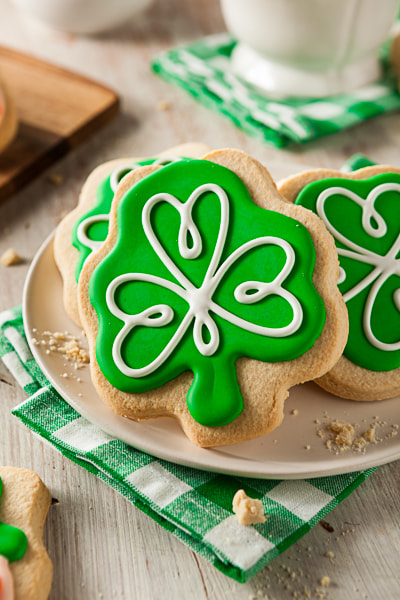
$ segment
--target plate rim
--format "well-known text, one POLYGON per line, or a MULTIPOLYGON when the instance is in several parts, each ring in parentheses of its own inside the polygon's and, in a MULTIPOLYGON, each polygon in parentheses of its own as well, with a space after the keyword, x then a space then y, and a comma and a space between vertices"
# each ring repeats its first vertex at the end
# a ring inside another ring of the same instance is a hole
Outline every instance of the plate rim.
MULTIPOLYGON (((189 456, 178 456, 163 445, 160 453, 151 441, 147 444, 145 440, 140 439, 135 443, 113 428, 108 426, 102 417, 93 418, 93 413, 69 394, 51 373, 33 341, 32 323, 30 315, 29 292, 35 282, 35 276, 45 254, 51 251, 54 242, 55 230, 42 243, 35 254, 30 266, 24 282, 22 305, 23 322, 28 345, 36 361, 51 384, 64 400, 83 417, 97 426, 111 436, 139 450, 163 460, 184 466, 223 474, 249 478, 284 480, 306 479, 351 473, 377 467, 394 461, 400 458, 400 441, 397 447, 387 446, 377 455, 370 456, 366 454, 354 454, 352 461, 341 464, 335 455, 329 454, 324 468, 312 469, 312 465, 319 464, 312 461, 303 461, 304 468, 299 471, 299 464, 287 462, 279 463, 279 472, 262 472, 258 469, 249 468, 250 459, 246 458, 239 459, 246 464, 246 470, 227 465, 223 466, 213 465, 206 459, 203 463, 189 456), (286 463, 287 469, 281 469, 286 463), (326 468, 327 462, 332 464, 326 468)), ((133 423, 141 427, 152 426, 157 420, 138 422, 116 414, 111 408, 104 404, 112 416, 125 425, 133 423)), ((222 453, 225 447, 211 448, 200 448, 194 445, 196 449, 210 456, 217 452, 222 453)), ((264 468, 268 465, 277 464, 275 460, 263 462, 264 468)), ((229 456, 227 460, 239 461, 236 457, 229 456)), ((181 428, 181 435, 187 439, 181 428)), ((62 303, 62 309, 66 315, 64 306, 62 303)), ((53 255, 54 266, 57 268, 53 255)), ((104 401, 98 396, 99 402, 104 401)), ((95 395, 97 393, 92 383, 95 395)), ((133 438, 135 433, 133 429, 133 438)))

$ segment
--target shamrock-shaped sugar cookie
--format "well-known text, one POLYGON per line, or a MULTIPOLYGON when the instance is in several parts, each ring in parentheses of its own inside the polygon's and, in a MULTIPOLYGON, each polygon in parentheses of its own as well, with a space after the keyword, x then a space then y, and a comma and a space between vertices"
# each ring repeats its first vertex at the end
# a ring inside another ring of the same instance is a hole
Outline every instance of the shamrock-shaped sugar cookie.
POLYGON ((40 479, 37 474, 26 469, 0 466, 0 598, 18 600, 46 600, 50 591, 52 576, 52 564, 47 553, 42 540, 44 522, 50 503, 50 495, 48 490, 40 479))
POLYGON ((108 232, 108 226, 109 212, 116 188, 122 177, 139 166, 154 164, 164 165, 177 160, 182 156, 201 157, 210 149, 203 144, 184 144, 169 149, 161 153, 155 158, 122 158, 109 161, 97 167, 90 175, 84 185, 81 192, 78 206, 65 217, 57 228, 54 245, 54 253, 56 262, 63 279, 63 285, 64 305, 67 313, 76 323, 80 324, 77 302, 77 283, 83 264, 92 251, 100 247, 108 232))
POLYGON ((348 175, 334 172, 316 171, 294 177, 281 184, 280 190, 288 199, 308 208, 318 215, 334 238, 340 262, 339 287, 347 306, 350 325, 348 341, 341 360, 319 383, 328 390, 343 396, 359 400, 371 400, 394 396, 400 392, 400 172, 386 167, 370 167, 348 175))
POLYGON ((262 435, 278 425, 283 416, 283 401, 289 387, 328 369, 338 356, 346 337, 346 313, 336 287, 337 265, 333 244, 317 219, 302 209, 282 201, 267 171, 253 159, 238 151, 222 151, 208 155, 205 160, 183 160, 162 168, 144 167, 126 177, 117 189, 110 216, 110 234, 105 244, 86 261, 79 283, 80 314, 91 346, 93 379, 100 394, 117 412, 135 418, 169 415, 179 420, 188 436, 199 445, 218 445, 262 435), (327 334, 333 343, 321 353, 327 334))
MULTIPOLYGON (((15 561, 20 559, 25 553, 27 546, 27 539, 25 534, 19 529, 0 521, 0 556, 4 557, 9 561, 15 561)), ((0 477, 0 504, 3 490, 3 484, 0 477)))

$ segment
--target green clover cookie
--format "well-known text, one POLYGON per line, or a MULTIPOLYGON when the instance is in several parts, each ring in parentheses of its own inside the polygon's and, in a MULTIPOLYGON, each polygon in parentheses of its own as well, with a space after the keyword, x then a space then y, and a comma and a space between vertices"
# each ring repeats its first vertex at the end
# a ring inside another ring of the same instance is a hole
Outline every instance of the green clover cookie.
MULTIPOLYGON (((26 551, 28 542, 25 534, 22 530, 4 523, 0 522, 0 556, 4 556, 10 562, 16 561, 22 558, 26 551)), ((0 477, 0 500, 1 502, 2 490, 2 481, 0 477)))
POLYGON ((230 169, 209 161, 184 159, 158 170, 136 183, 119 202, 117 210, 118 233, 115 245, 94 269, 89 286, 90 301, 97 314, 99 325, 96 343, 97 362, 105 378, 121 392, 138 393, 158 388, 189 369, 195 377, 187 395, 187 403, 191 416, 201 425, 217 427, 231 422, 243 411, 243 400, 236 374, 235 360, 243 356, 267 362, 291 361, 308 351, 320 335, 325 321, 325 307, 312 282, 316 254, 309 232, 301 223, 281 213, 261 208, 254 203, 243 181, 230 169))
POLYGON ((377 372, 389 371, 400 367, 400 175, 395 173, 382 173, 371 178, 358 180, 338 178, 331 178, 315 181, 304 187, 295 202, 315 212, 323 221, 334 238, 340 261, 339 287, 347 306, 350 324, 348 341, 344 353, 347 358, 358 366, 377 372))
POLYGON ((79 251, 79 256, 75 272, 76 283, 77 282, 84 263, 90 254, 101 246, 108 234, 109 214, 113 198, 118 185, 124 176, 133 170, 141 166, 152 165, 166 165, 181 159, 180 157, 167 155, 160 158, 153 158, 142 160, 135 162, 129 162, 113 170, 110 175, 101 181, 96 190, 96 202, 94 207, 84 213, 76 222, 72 232, 72 245, 79 251))

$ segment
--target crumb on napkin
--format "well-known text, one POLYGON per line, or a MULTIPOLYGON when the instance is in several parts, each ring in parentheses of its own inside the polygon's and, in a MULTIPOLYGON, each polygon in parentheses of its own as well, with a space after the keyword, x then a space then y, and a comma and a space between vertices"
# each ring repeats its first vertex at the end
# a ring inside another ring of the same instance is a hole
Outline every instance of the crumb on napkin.
POLYGON ((233 512, 235 513, 240 524, 245 525, 249 525, 257 523, 262 523, 266 521, 266 517, 264 513, 264 508, 260 500, 248 497, 244 490, 238 490, 234 496, 232 505, 233 507, 233 512))

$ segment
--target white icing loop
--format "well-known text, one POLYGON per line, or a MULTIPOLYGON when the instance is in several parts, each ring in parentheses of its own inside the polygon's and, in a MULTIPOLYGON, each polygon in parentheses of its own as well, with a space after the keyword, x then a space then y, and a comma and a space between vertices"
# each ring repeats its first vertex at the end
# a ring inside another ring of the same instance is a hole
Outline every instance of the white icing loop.
POLYGON ((111 173, 110 178, 110 186, 113 192, 115 193, 123 175, 125 175, 141 166, 137 163, 128 163, 117 168, 111 173))
POLYGON ((344 269, 340 266, 339 265, 339 269, 338 282, 337 280, 338 285, 339 285, 345 281, 346 277, 346 273, 344 269))
MULTIPOLYGON (((122 178, 122 176, 144 165, 141 165, 137 163, 128 163, 117 168, 111 173, 110 180, 110 186, 114 194, 122 178)), ((151 165, 159 166, 163 166, 181 160, 181 158, 177 156, 173 155, 165 155, 155 160, 151 165)))
POLYGON ((212 356, 218 348, 220 339, 218 329, 214 321, 209 314, 205 311, 204 316, 200 315, 196 315, 193 328, 193 335, 197 348, 202 355, 207 356, 212 356), (204 342, 203 327, 207 330, 210 338, 209 342, 204 342))
POLYGON ((165 155, 161 157, 160 157, 154 161, 153 165, 160 166, 164 166, 182 160, 181 157, 174 155, 165 155))
POLYGON ((249 281, 238 285, 234 292, 234 296, 239 303, 246 304, 252 304, 264 299, 267 295, 275 293, 270 287, 271 284, 257 281, 249 281))
POLYGON ((98 241, 90 239, 87 234, 89 227, 94 224, 104 222, 108 225, 109 219, 109 214, 101 214, 88 217, 82 221, 79 225, 77 229, 77 238, 81 244, 89 248, 93 251, 98 250, 102 245, 105 241, 98 241))
POLYGON ((387 230, 387 225, 384 219, 377 211, 374 206, 376 198, 383 193, 389 191, 400 191, 400 185, 393 183, 386 183, 378 186, 369 193, 366 199, 359 196, 355 193, 339 186, 329 188, 321 193, 317 202, 317 211, 319 212, 319 206, 323 206, 327 198, 333 195, 338 194, 347 197, 357 203, 362 209, 362 224, 364 229, 370 236, 378 238, 386 234, 387 230))
POLYGON ((195 259, 200 255, 202 248, 202 244, 200 234, 193 221, 190 214, 183 212, 178 238, 178 245, 181 256, 186 259, 195 259), (191 240, 192 244, 188 245, 189 235, 191 240))
POLYGON ((143 377, 151 373, 164 363, 180 342, 193 321, 193 338, 198 351, 204 356, 212 356, 218 349, 220 342, 220 335, 216 324, 209 312, 213 312, 229 322, 245 330, 259 335, 278 338, 286 337, 296 332, 302 324, 303 314, 301 304, 293 294, 281 286, 283 282, 292 270, 295 260, 294 250, 288 242, 275 236, 267 236, 253 239, 239 247, 219 266, 227 235, 229 223, 229 202, 225 191, 218 185, 210 183, 197 187, 184 204, 171 194, 165 193, 156 194, 147 201, 142 211, 142 225, 150 245, 179 284, 174 283, 166 279, 146 273, 126 273, 115 278, 108 287, 106 293, 106 300, 111 313, 123 321, 124 325, 114 341, 112 352, 115 363, 120 371, 128 376, 138 378, 143 377), (247 252, 256 248, 269 245, 280 246, 286 254, 284 267, 272 282, 248 281, 241 284, 234 290, 234 297, 240 304, 253 304, 273 294, 278 296, 288 302, 292 309, 293 315, 290 323, 282 327, 266 327, 258 325, 236 316, 214 302, 212 296, 228 269, 247 252), (189 308, 182 322, 166 347, 149 365, 136 369, 128 366, 122 358, 122 345, 127 335, 137 326, 152 327, 161 327, 171 322, 174 315, 172 308, 166 305, 156 305, 137 315, 129 315, 119 309, 115 301, 115 291, 120 284, 135 281, 148 282, 172 291, 188 303, 189 308), (213 254, 201 287, 194 286, 179 269, 164 249, 154 232, 151 223, 151 211, 159 203, 166 202, 176 209, 180 216, 180 223, 178 239, 178 249, 183 259, 192 260, 198 257, 203 249, 201 235, 192 218, 193 205, 206 193, 214 193, 219 198, 221 213, 220 226, 213 254), (188 245, 188 234, 190 234, 192 244, 188 245), (254 294, 247 293, 254 290, 254 294))
POLYGON ((166 325, 171 322, 174 316, 174 312, 172 308, 166 305, 161 304, 153 306, 146 310, 138 314, 130 315, 122 311, 117 305, 115 301, 115 294, 117 287, 123 283, 135 281, 143 281, 153 283, 172 290, 177 291, 178 286, 166 280, 146 274, 136 273, 132 273, 119 276, 112 281, 108 287, 106 293, 106 301, 111 313, 124 322, 124 326, 115 339, 112 350, 113 360, 121 372, 130 377, 143 377, 149 374, 158 368, 172 352, 183 336, 190 323, 190 319, 185 325, 185 320, 181 325, 169 343, 160 355, 151 363, 145 367, 136 369, 130 367, 122 360, 122 346, 129 333, 137 326, 152 327, 161 327, 166 325))
POLYGON ((396 307, 399 312, 400 312, 400 288, 396 290, 393 295, 393 300, 396 307))
MULTIPOLYGON (((89 238, 87 232, 90 226, 96 223, 105 222, 109 223, 109 214, 100 214, 88 217, 81 222, 77 230, 77 237, 80 243, 93 251, 98 250, 102 245, 104 241, 96 241, 89 238)), ((127 163, 124 165, 120 166, 112 171, 110 178, 110 186, 113 192, 115 193, 122 177, 124 175, 140 167, 141 165, 137 163, 127 163)), ((161 157, 154 161, 153 165, 162 166, 182 160, 177 156, 170 155, 161 157)))
MULTIPOLYGON (((362 209, 362 225, 366 233, 375 238, 383 237, 387 232, 387 225, 385 221, 375 208, 374 204, 376 199, 384 192, 393 191, 400 193, 400 185, 395 183, 387 183, 376 186, 365 200, 353 192, 342 187, 334 187, 324 190, 318 197, 316 205, 318 214, 337 241, 350 249, 337 248, 338 255, 350 258, 369 265, 373 268, 371 272, 343 295, 345 302, 360 294, 364 289, 373 284, 367 298, 363 315, 363 326, 364 332, 369 342, 378 349, 386 351, 400 350, 400 341, 392 343, 383 342, 376 337, 372 330, 371 320, 375 301, 382 287, 392 275, 400 276, 400 261, 397 257, 400 251, 400 233, 386 255, 379 255, 351 241, 338 231, 330 221, 325 212, 325 206, 326 200, 336 194, 345 196, 357 203, 362 209)), ((393 298, 396 309, 400 311, 400 288, 394 292, 393 298)), ((346 277, 345 270, 341 266, 338 283, 342 283, 346 277)))

